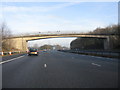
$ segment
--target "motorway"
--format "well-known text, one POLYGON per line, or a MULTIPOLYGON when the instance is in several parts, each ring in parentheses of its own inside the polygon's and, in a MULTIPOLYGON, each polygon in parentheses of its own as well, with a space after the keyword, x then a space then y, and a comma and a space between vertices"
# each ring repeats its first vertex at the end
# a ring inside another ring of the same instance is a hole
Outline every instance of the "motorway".
POLYGON ((53 51, 41 52, 40 51, 39 56, 31 56, 23 55, 18 58, 13 59, 8 62, 4 62, 2 65, 2 84, 3 88, 117 88, 118 86, 118 61, 117 59, 113 59, 101 57, 99 57, 84 55, 69 53, 68 53, 57 51, 51 50, 53 51))

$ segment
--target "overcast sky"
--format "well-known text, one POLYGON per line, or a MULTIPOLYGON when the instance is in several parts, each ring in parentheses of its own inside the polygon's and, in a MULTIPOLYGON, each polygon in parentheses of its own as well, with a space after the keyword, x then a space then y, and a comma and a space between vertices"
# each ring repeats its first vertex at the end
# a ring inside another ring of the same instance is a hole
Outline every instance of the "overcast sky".
MULTIPOLYGON (((31 32, 29 33, 38 32, 49 32, 47 31, 54 32, 59 30, 62 32, 66 32, 70 31, 81 32, 93 31, 95 28, 100 27, 105 27, 109 25, 116 24, 118 23, 118 2, 116 2, 118 0, 109 0, 114 2, 35 2, 36 0, 27 0, 29 2, 24 2, 26 0, 19 0, 23 2, 15 2, 17 0, 9 0, 12 2, 8 2, 8 0, 5 0, 5 2, 2 2, 0 9, 2 14, 0 14, 0 20, 6 22, 9 28, 12 30, 13 34, 17 34, 26 33, 31 32)), ((67 43, 66 45, 65 42, 67 40, 69 42, 74 38, 70 39, 67 38, 67 39, 64 39, 65 41, 58 40, 59 39, 55 39, 51 42, 59 43, 55 41, 58 41, 62 44, 67 46, 69 44, 67 43)), ((42 42, 37 40, 38 41, 34 41, 34 43, 42 42)), ((44 40, 47 42, 49 41, 44 40)), ((46 0, 48 1, 50 0, 46 0)), ((91 0, 93 1, 95 0, 91 0)))

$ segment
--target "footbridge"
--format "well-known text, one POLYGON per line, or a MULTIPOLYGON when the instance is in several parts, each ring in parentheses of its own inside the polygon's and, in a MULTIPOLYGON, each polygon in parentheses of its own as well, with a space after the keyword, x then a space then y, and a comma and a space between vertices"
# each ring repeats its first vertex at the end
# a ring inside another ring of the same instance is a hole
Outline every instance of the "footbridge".
POLYGON ((94 38, 103 39, 104 41, 104 49, 108 49, 112 47, 111 44, 112 46, 111 42, 112 44, 111 40, 111 37, 115 36, 113 35, 100 35, 96 34, 98 35, 92 34, 83 34, 78 33, 74 33, 70 34, 43 34, 29 35, 18 36, 14 36, 10 38, 6 39, 10 41, 10 43, 14 44, 12 46, 18 50, 23 51, 27 51, 27 47, 28 47, 27 43, 32 40, 46 39, 51 38, 61 38, 64 37, 62 38, 67 37, 78 37, 87 38, 85 37, 90 38, 94 38))

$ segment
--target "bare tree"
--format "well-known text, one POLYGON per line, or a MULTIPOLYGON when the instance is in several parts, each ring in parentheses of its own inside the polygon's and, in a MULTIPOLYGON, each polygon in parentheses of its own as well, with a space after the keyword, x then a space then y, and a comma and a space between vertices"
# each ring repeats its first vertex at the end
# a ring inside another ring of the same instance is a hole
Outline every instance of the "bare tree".
POLYGON ((12 44, 10 38, 12 35, 11 31, 8 27, 6 23, 4 23, 4 22, 0 24, 0 34, 1 38, 0 36, 1 44, 1 49, 4 51, 10 51, 12 46, 12 44))

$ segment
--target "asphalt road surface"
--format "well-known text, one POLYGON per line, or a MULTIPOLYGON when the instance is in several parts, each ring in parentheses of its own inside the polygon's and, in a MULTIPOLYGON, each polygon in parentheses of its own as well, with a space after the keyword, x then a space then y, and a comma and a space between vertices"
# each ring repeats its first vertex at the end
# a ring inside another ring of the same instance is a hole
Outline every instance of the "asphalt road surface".
POLYGON ((2 84, 3 88, 117 88, 118 86, 118 60, 116 59, 108 59, 110 58, 99 57, 84 55, 69 53, 62 52, 56 51, 48 51, 46 52, 41 52, 40 51, 39 56, 30 56, 24 55, 18 58, 12 59, 12 60, 8 62, 4 62, 2 65, 2 84))

